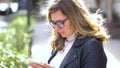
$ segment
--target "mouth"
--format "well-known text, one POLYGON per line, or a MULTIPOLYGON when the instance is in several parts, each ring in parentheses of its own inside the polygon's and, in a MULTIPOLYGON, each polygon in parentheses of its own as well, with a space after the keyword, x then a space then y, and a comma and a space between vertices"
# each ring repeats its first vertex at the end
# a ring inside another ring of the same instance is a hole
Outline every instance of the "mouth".
POLYGON ((66 33, 64 32, 58 32, 62 35, 66 33))

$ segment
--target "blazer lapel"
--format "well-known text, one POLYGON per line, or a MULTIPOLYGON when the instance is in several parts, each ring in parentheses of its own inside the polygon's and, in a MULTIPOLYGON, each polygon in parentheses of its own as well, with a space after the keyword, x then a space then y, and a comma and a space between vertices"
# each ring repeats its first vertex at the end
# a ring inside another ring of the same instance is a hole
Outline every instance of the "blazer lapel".
POLYGON ((77 54, 75 52, 73 46, 65 57, 60 66, 60 68, 64 68, 65 66, 71 62, 76 58, 77 58, 77 54))
POLYGON ((58 50, 54 51, 48 61, 48 65, 53 58, 54 58, 58 51, 56 51, 58 50))
POLYGON ((60 66, 60 68, 64 68, 65 66, 73 61, 78 57, 77 52, 76 52, 78 47, 80 47, 83 43, 83 39, 76 39, 73 45, 66 56, 65 57, 60 66))

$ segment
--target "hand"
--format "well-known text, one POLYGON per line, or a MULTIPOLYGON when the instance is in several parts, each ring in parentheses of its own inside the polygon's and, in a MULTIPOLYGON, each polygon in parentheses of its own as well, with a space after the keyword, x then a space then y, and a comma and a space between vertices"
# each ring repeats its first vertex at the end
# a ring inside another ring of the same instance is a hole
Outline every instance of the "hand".
POLYGON ((29 62, 29 65, 33 68, 55 68, 46 63, 39 63, 33 62, 29 62))

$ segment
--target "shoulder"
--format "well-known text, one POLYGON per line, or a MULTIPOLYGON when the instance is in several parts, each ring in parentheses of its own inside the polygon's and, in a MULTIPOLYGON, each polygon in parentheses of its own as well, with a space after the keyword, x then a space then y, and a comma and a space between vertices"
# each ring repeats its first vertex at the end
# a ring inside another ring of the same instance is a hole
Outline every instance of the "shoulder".
POLYGON ((78 37, 75 42, 75 43, 80 44, 87 45, 90 44, 88 45, 98 44, 103 45, 101 40, 95 37, 81 37, 83 38, 78 37))
POLYGON ((94 50, 98 50, 103 49, 103 46, 102 41, 101 41, 98 39, 94 37, 86 37, 79 39, 79 37, 76 41, 76 44, 77 42, 78 46, 80 46, 80 47, 84 52, 86 50, 90 52, 90 51, 94 50))
MULTIPOLYGON (((93 57, 93 58, 91 58, 91 59, 96 58, 98 60, 98 59, 105 59, 106 60, 105 52, 104 51, 102 42, 98 39, 94 37, 86 37, 86 38, 83 38, 84 43, 82 44, 80 48, 78 48, 78 53, 79 53, 79 55, 81 55, 82 57, 84 57, 84 60, 86 58, 88 59, 88 57, 93 57)), ((90 58, 89 59, 90 59, 90 58)))
POLYGON ((81 62, 81 64, 83 67, 90 68, 105 68, 107 59, 103 49, 103 45, 101 41, 98 39, 94 37, 88 37, 84 38, 80 39, 82 40, 78 39, 77 42, 80 43, 81 43, 81 40, 83 42, 80 47, 75 47, 78 48, 76 53, 77 53, 80 58, 81 62))
POLYGON ((84 58, 89 56, 94 57, 99 57, 97 58, 104 57, 105 56, 102 42, 98 39, 94 37, 86 37, 88 38, 84 38, 84 42, 81 46, 79 50, 79 53, 80 51, 83 57, 84 55, 84 58))
POLYGON ((102 41, 101 42, 98 38, 92 37, 89 37, 85 38, 85 40, 84 45, 90 47, 103 46, 102 41))

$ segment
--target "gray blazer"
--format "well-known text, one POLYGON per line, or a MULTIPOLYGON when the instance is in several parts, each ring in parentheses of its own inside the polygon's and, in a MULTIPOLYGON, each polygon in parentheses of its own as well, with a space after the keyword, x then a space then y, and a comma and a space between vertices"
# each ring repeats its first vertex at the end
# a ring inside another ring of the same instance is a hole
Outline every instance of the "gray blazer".
MULTIPOLYGON (((103 45, 101 41, 100 40, 93 37, 85 37, 83 38, 76 38, 76 39, 73 45, 65 57, 60 66, 60 68, 106 68, 106 65, 107 59, 103 49, 103 45)), ((56 55, 57 51, 53 52, 51 57, 49 58, 48 63, 50 63, 50 62, 55 55, 56 55)))

